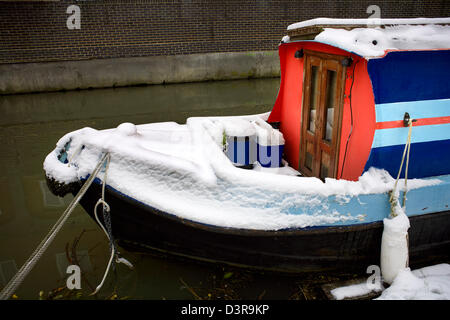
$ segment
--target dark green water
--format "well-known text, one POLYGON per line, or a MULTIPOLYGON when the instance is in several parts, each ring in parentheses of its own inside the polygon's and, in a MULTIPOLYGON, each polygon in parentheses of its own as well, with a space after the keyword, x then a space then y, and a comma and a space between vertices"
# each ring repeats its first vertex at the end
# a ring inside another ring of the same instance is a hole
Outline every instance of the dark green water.
MULTIPOLYGON (((279 79, 248 80, 91 90, 64 92, 0 96, 0 288, 4 286, 25 261, 44 237, 70 202, 73 196, 58 198, 51 194, 46 185, 42 164, 46 155, 51 152, 59 138, 68 132, 87 126, 99 129, 113 128, 126 121, 138 124, 167 121, 182 123, 190 116, 255 114, 270 111, 275 101, 279 86, 279 79)), ((245 299, 288 299, 321 298, 317 286, 317 279, 325 283, 331 279, 319 276, 313 284, 307 276, 302 278, 272 274, 257 273, 216 265, 206 265, 159 255, 138 254, 120 249, 122 255, 134 264, 135 270, 130 270, 121 264, 109 275, 107 283, 96 297, 88 296, 101 281, 109 256, 107 239, 101 230, 79 205, 50 247, 16 292, 17 299, 38 299, 42 290, 44 298, 57 298, 106 299, 117 294, 117 298, 140 299, 220 299, 224 298, 245 299), (76 292, 65 289, 67 275, 66 267, 75 262, 82 267, 82 289, 76 292)))

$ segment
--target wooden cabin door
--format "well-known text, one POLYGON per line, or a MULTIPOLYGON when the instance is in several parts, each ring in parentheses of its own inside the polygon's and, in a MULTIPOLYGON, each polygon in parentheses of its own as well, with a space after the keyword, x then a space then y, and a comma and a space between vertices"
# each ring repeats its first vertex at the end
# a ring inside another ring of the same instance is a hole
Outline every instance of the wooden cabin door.
POLYGON ((341 62, 344 57, 313 52, 305 51, 302 116, 299 169, 302 173, 308 176, 314 176, 323 179, 327 177, 336 178, 337 172, 338 149, 342 112, 345 67, 342 66, 341 62))

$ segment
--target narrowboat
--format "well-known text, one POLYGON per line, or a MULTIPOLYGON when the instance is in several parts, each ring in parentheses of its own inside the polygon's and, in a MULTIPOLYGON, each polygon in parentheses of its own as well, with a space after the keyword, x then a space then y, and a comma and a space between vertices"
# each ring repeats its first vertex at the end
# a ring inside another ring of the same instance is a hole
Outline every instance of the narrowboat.
POLYGON ((168 253, 181 257, 277 272, 346 271, 365 271, 368 265, 379 264, 383 221, 392 214, 391 194, 407 195, 403 207, 410 221, 409 236, 409 262, 415 268, 433 261, 448 261, 450 250, 450 83, 450 18, 383 19, 332 19, 319 18, 290 25, 279 46, 281 77, 279 93, 272 111, 264 114, 223 117, 190 117, 184 125, 170 122, 137 125, 125 123, 108 130, 85 128, 67 134, 58 141, 55 148, 45 159, 44 168, 50 189, 59 196, 78 192, 102 157, 108 153, 108 159, 81 201, 86 212, 95 217, 99 198, 108 204, 112 235, 123 247, 168 253))

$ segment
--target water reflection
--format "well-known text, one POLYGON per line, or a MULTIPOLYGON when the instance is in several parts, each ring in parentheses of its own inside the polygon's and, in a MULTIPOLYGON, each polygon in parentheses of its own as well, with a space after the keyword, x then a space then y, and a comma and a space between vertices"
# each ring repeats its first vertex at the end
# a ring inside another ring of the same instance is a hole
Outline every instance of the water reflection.
MULTIPOLYGON (((42 167, 43 159, 54 147, 58 139, 68 132, 87 126, 99 129, 112 128, 124 122, 131 122, 137 124, 167 121, 185 122, 186 118, 193 116, 254 114, 271 110, 279 89, 279 79, 262 79, 123 88, 4 96, 0 96, 0 171, 0 287, 4 285, 22 265, 51 228, 73 197, 69 195, 62 199, 53 196, 47 188, 42 167)), ((120 297, 139 299, 193 299, 192 290, 205 297, 212 293, 217 297, 227 298, 231 296, 252 299, 259 297, 287 299, 295 285, 291 278, 282 283, 279 277, 259 276, 241 271, 238 282, 237 275, 240 271, 232 271, 233 275, 228 283, 234 291, 212 292, 216 287, 223 285, 224 271, 221 267, 176 260, 169 257, 145 255, 120 250, 123 256, 132 262, 136 267, 133 272, 121 264, 108 278, 108 282, 100 292, 99 298, 108 298, 115 292, 120 297)), ((108 244, 105 236, 82 208, 78 206, 44 255, 16 292, 17 297, 24 299, 38 299, 41 289, 46 293, 56 288, 65 286, 65 270, 70 263, 77 262, 82 270, 82 298, 86 298, 100 282, 109 257, 108 244)))

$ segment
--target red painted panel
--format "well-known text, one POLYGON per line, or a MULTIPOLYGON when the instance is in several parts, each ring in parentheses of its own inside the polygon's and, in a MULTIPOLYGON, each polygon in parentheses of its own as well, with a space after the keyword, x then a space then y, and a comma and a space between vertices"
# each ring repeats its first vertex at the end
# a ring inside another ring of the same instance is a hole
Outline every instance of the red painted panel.
POLYGON ((294 59, 295 51, 299 50, 299 46, 284 44, 279 47, 281 73, 280 90, 274 109, 269 117, 269 121, 281 121, 280 131, 282 132, 285 139, 285 157, 291 167, 298 168, 298 160, 300 135, 301 113, 302 94, 303 72, 303 59, 294 59))
POLYGON ((367 71, 367 61, 360 57, 328 45, 310 41, 281 44, 279 48, 281 75, 280 88, 276 102, 269 118, 269 122, 281 122, 280 129, 285 139, 285 157, 292 168, 298 168, 301 125, 301 117, 303 74, 303 58, 298 59, 293 56, 297 50, 304 49, 338 55, 353 56, 354 64, 348 68, 345 84, 345 94, 349 96, 352 80, 353 68, 355 68, 355 79, 351 92, 351 109, 349 97, 344 98, 343 118, 341 136, 341 141, 338 147, 340 151, 338 162, 338 177, 351 180, 357 180, 362 173, 366 162, 369 156, 375 128, 375 109, 371 83, 367 71), (351 115, 353 115, 353 129, 351 123, 351 115), (344 170, 341 169, 344 164, 344 170))
POLYGON ((356 180, 361 176, 365 165, 369 157, 375 131, 375 105, 372 86, 367 70, 367 60, 353 55, 354 60, 353 64, 347 69, 343 116, 342 123, 341 138, 338 168, 338 178, 349 180, 356 180), (352 88, 352 79, 354 81, 352 88))

